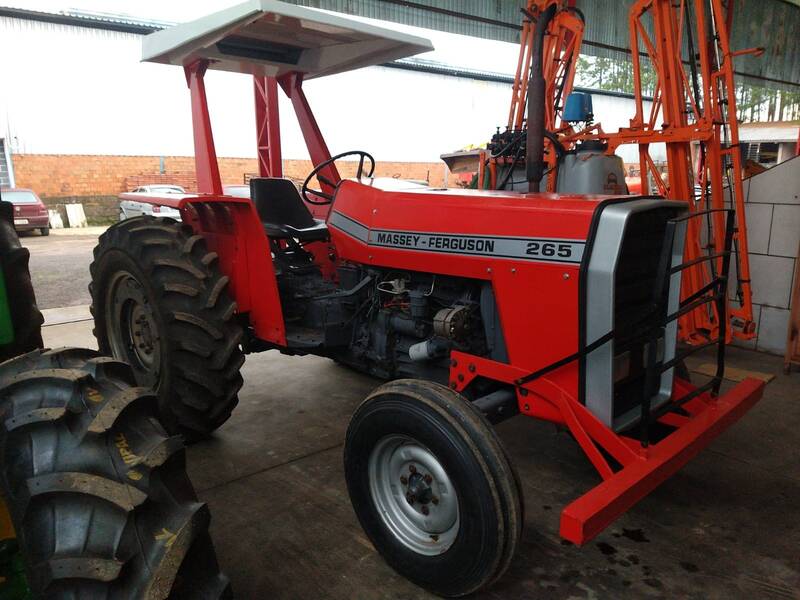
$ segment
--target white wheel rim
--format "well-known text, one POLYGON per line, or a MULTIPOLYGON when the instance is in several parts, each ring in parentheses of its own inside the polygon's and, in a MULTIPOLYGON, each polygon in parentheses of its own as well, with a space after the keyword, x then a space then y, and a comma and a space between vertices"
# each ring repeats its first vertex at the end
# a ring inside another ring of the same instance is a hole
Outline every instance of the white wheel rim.
POLYGON ((368 474, 370 490, 375 507, 383 522, 398 541, 408 548, 419 554, 430 556, 442 554, 448 550, 456 538, 460 524, 457 492, 444 468, 432 452, 413 438, 400 435, 388 435, 377 442, 370 455, 368 465, 368 474))

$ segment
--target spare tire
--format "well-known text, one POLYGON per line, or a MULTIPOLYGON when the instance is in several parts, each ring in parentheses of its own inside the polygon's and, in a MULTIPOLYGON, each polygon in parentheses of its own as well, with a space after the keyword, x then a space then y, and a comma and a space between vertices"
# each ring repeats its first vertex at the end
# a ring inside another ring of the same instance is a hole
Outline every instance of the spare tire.
POLYGON ((185 452, 181 437, 169 437, 157 419, 157 400, 147 389, 134 387, 135 380, 129 365, 81 348, 31 352, 0 365, 0 482, 24 556, 29 584, 36 597, 85 600, 119 598, 131 599, 182 598, 213 599, 230 597, 229 581, 220 573, 208 530, 210 516, 206 505, 199 502, 185 471, 185 452))

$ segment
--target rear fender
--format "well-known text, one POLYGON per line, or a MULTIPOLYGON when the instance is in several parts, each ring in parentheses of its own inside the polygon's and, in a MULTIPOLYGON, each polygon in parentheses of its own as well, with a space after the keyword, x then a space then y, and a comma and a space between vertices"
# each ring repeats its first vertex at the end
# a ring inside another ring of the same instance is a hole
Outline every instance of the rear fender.
POLYGON ((218 255, 220 271, 230 278, 229 291, 236 302, 239 313, 247 313, 251 327, 258 338, 282 346, 286 344, 284 321, 271 254, 269 241, 253 205, 248 199, 212 196, 195 196, 176 200, 159 198, 166 205, 180 209, 183 222, 191 227, 196 234, 203 236, 209 248, 218 255))

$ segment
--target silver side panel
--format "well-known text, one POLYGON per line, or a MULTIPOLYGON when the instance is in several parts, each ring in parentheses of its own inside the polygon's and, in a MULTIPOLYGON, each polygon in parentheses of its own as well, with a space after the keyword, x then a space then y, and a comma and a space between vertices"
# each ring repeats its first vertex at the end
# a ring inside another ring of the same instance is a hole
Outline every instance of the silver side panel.
MULTIPOLYGON (((586 345, 590 344, 614 329, 615 278, 622 242, 630 217, 639 212, 665 207, 687 208, 685 203, 654 199, 641 199, 608 206, 602 212, 593 244, 586 277, 586 345)), ((614 369, 614 344, 613 339, 586 356, 585 401, 587 408, 605 424, 613 429, 618 430, 636 421, 640 415, 639 407, 615 419, 613 415, 614 369)), ((671 394, 673 375, 673 369, 662 374, 658 393, 651 399, 651 407, 656 408, 668 400, 671 394)), ((664 344, 664 361, 674 357, 678 322, 673 321, 666 328, 664 344)), ((671 277, 669 296, 669 313, 678 311, 681 276, 679 272, 671 277)), ((672 260, 674 266, 681 264, 685 239, 685 222, 676 231, 672 260)))

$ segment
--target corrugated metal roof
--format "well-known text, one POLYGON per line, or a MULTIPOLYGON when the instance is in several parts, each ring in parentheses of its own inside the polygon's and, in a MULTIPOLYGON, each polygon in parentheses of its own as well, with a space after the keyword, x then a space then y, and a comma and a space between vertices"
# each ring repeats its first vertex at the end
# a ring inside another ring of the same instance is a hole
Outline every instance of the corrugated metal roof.
POLYGON ((124 15, 85 11, 73 10, 54 12, 0 6, 0 16, 32 21, 38 21, 129 33, 146 34, 175 25, 175 23, 163 21, 138 19, 124 15))
MULTIPOLYGON (((514 43, 518 43, 521 18, 520 9, 527 0, 284 0, 296 4, 453 33, 514 43)), ((736 58, 736 72, 758 85, 797 91, 800 86, 800 0, 728 0, 734 3, 735 15, 731 46, 736 50, 762 46, 766 51, 762 57, 742 56, 736 58)), ((629 44, 628 11, 634 0, 576 0, 576 4, 586 16, 586 31, 582 52, 589 55, 619 57, 626 57, 629 44)), ((98 12, 65 11, 56 16, 68 21, 80 20, 84 26, 140 33, 145 33, 171 25, 167 22, 147 20, 98 12)), ((0 15, 29 18, 44 14, 51 21, 53 14, 0 7, 0 15)))
POLYGON ((85 20, 94 21, 102 23, 111 23, 122 24, 155 29, 166 28, 175 25, 176 23, 167 21, 148 19, 140 19, 128 15, 95 11, 69 9, 61 12, 63 15, 76 17, 85 20))
POLYGON ((522 15, 520 9, 528 3, 524 0, 286 0, 296 4, 400 23, 413 26, 478 37, 516 43, 519 39, 520 24, 522 15))
POLYGON ((732 47, 736 50, 745 49, 749 47, 765 47, 765 54, 760 57, 749 55, 737 57, 735 61, 737 71, 750 75, 777 80, 785 84, 774 87, 785 87, 788 82, 800 87, 800 10, 800 6, 781 1, 734 0, 734 22, 732 36, 732 47))
MULTIPOLYGON (((526 2, 522 0, 286 0, 298 4, 448 32, 515 43, 519 41, 520 9, 526 2)), ((735 12, 732 45, 734 50, 756 47, 765 47, 763 57, 743 56, 736 58, 736 69, 739 74, 759 79, 759 85, 792 89, 800 88, 800 26, 800 0, 731 0, 735 12)), ((583 53, 601 56, 624 57, 629 46, 628 11, 634 0, 577 0, 576 5, 585 14, 587 23, 583 53)))

